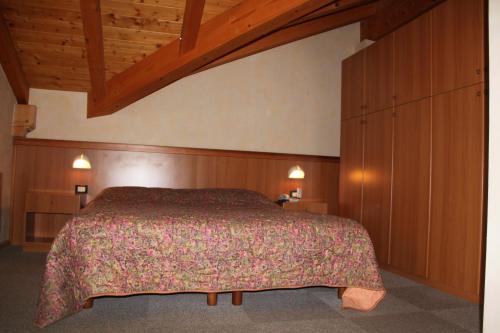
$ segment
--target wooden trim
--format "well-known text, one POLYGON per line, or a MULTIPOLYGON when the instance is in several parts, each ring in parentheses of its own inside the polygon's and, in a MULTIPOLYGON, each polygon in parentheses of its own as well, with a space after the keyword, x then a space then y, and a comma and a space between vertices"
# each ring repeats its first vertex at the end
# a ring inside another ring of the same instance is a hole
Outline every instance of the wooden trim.
POLYGON ((373 15, 376 10, 376 6, 372 3, 339 12, 290 26, 272 33, 220 58, 213 62, 204 66, 195 72, 196 73, 233 61, 258 53, 286 44, 324 32, 350 24, 360 21, 373 15))
POLYGON ((292 21, 329 4, 331 0, 244 0, 240 4, 213 18, 201 26, 196 47, 189 52, 179 55, 179 39, 159 49, 123 72, 116 75, 106 83, 106 95, 95 103, 88 103, 87 117, 95 117, 111 114, 152 93, 190 74, 197 69, 234 50, 292 21))
POLYGON ((341 158, 332 156, 310 155, 260 152, 250 151, 226 150, 216 149, 192 148, 145 145, 111 143, 80 141, 53 140, 47 139, 33 139, 16 137, 13 144, 19 146, 36 146, 85 149, 108 150, 141 152, 171 154, 193 155, 212 156, 237 157, 254 158, 286 160, 321 161, 334 162, 338 162, 341 158))
POLYGON ((90 78, 92 89, 92 94, 93 100, 87 99, 92 102, 104 96, 106 91, 105 80, 106 82, 105 73, 103 35, 101 19, 100 0, 80 0, 80 4, 83 27, 85 37, 85 41, 90 78))
POLYGON ((448 285, 434 281, 429 280, 423 277, 416 276, 393 267, 385 264, 380 265, 381 268, 390 272, 428 286, 439 289, 472 302, 478 304, 481 302, 480 296, 473 293, 467 293, 462 290, 454 288, 448 285))
POLYGON ((361 27, 361 40, 366 39, 377 40, 416 18, 434 7, 445 0, 421 0, 417 1, 413 0, 393 0, 391 1, 386 1, 383 7, 379 6, 376 15, 364 21, 361 27))
POLYGON ((28 104, 29 98, 29 84, 24 73, 16 51, 16 47, 1 13, 0 14, 0 62, 2 66, 16 99, 18 104, 28 104))
POLYGON ((186 3, 181 35, 180 50, 180 54, 185 53, 191 50, 195 47, 197 40, 202 18, 205 4, 205 0, 187 0, 186 3))

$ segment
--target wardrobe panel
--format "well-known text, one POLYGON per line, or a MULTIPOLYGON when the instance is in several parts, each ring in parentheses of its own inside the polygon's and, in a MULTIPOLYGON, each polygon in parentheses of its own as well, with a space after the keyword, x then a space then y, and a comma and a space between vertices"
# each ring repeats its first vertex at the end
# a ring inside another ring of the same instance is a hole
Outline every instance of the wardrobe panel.
POLYGON ((482 83, 474 86, 435 96, 433 100, 432 133, 433 138, 432 151, 432 183, 429 276, 430 280, 455 288, 469 294, 479 295, 480 281, 483 203, 484 137, 484 88, 482 83))
POLYGON ((366 115, 364 151, 363 218, 363 224, 368 231, 374 246, 378 262, 384 265, 388 263, 389 234, 391 203, 392 159, 393 108, 366 115))
POLYGON ((430 96, 431 92, 431 50, 430 11, 412 21, 395 32, 395 104, 399 105, 426 97, 430 96))
POLYGON ((484 81, 484 4, 482 0, 447 0, 432 10, 432 75, 433 95, 472 85, 484 81))
POLYGON ((431 106, 430 97, 419 101, 406 104, 396 108, 394 123, 394 162, 392 219, 391 226, 390 265, 401 271, 426 278, 427 244, 429 221, 429 204, 431 137, 431 106))
POLYGON ((339 212, 340 216, 350 218, 360 222, 362 221, 362 194, 363 172, 363 150, 364 120, 358 117, 343 121, 341 125, 341 155, 340 170, 339 193, 339 212))

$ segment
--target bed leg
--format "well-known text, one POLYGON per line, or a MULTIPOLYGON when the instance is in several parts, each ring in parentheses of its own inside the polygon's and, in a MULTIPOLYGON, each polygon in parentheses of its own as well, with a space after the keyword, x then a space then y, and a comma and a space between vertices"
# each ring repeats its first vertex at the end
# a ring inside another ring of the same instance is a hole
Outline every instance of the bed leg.
POLYGON ((217 304, 217 298, 218 294, 214 292, 210 293, 207 293, 207 305, 212 306, 216 306, 217 304))
POLYGON ((232 294, 232 304, 238 306, 242 304, 242 291, 233 291, 232 294))
POLYGON ((338 287, 337 290, 338 294, 338 298, 341 299, 342 299, 342 297, 344 293, 347 288, 345 287, 338 287))
POLYGON ((84 309, 91 309, 93 306, 94 299, 91 298, 87 300, 86 301, 83 306, 84 309))

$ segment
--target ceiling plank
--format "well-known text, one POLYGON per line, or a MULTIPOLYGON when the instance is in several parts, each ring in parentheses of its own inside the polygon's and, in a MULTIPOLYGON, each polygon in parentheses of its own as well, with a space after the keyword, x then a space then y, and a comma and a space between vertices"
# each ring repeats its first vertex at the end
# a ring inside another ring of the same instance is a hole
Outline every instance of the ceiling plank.
POLYGON ((132 103, 187 75, 220 57, 292 21, 331 3, 331 0, 245 0, 236 6, 210 20, 201 26, 197 44, 193 51, 178 55, 180 40, 175 40, 111 79, 106 84, 107 92, 105 97, 93 103, 89 98, 87 117, 93 117, 111 114, 132 103))
POLYGON ((24 73, 19 60, 14 43, 2 15, 0 13, 0 62, 6 75, 18 103, 21 104, 27 104, 29 100, 29 84, 24 73))
POLYGON ((389 33, 393 31, 444 1, 445 0, 387 0, 383 1, 379 1, 379 4, 376 15, 364 21, 361 27, 361 39, 377 40, 389 33))
POLYGON ((101 98, 105 95, 106 89, 106 80, 104 56, 104 49, 102 25, 101 19, 100 0, 81 0, 80 4, 87 55, 88 65, 93 96, 96 99, 101 98))
POLYGON ((322 17, 286 27, 263 37, 207 65, 196 71, 196 73, 233 61, 258 53, 292 42, 334 29, 366 19, 376 13, 376 3, 371 3, 322 17))
POLYGON ((204 10, 205 0, 187 0, 185 8, 183 23, 181 35, 180 49, 180 53, 185 53, 191 50, 195 47, 198 36, 199 31, 204 10))

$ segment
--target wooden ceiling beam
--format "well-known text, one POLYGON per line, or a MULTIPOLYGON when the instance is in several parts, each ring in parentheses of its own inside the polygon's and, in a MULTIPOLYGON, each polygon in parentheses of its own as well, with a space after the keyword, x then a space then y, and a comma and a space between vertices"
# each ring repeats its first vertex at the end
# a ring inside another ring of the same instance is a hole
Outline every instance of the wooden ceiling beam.
POLYGON ((378 0, 338 0, 311 13, 288 24, 287 26, 291 26, 294 25, 315 19, 333 14, 345 10, 355 7, 371 3, 376 3, 378 0))
POLYGON ((331 3, 331 0, 244 0, 236 6, 217 16, 203 24, 200 30, 197 44, 194 49, 189 52, 179 55, 179 39, 161 48, 126 70, 116 75, 106 83, 106 95, 94 103, 88 103, 88 117, 93 117, 111 114, 136 101, 189 74, 220 57, 290 22, 331 3))
POLYGON ((105 72, 104 49, 103 35, 101 17, 100 0, 80 0, 80 4, 83 27, 90 78, 92 90, 92 99, 96 100, 104 97, 106 93, 106 77, 105 72))
POLYGON ((445 0, 387 0, 383 1, 379 1, 377 12, 374 16, 362 22, 361 29, 361 40, 366 39, 377 40, 393 31, 444 1, 445 0))
POLYGON ((28 104, 29 98, 29 84, 23 71, 19 58, 18 58, 16 49, 8 28, 0 12, 0 62, 18 103, 21 104, 28 104))
POLYGON ((185 53, 191 50, 195 47, 197 40, 203 14, 204 10, 205 0, 187 0, 185 8, 184 17, 181 34, 180 53, 185 53))
POLYGON ((332 14, 290 26, 279 30, 263 37, 207 65, 196 71, 196 73, 233 61, 283 45, 292 42, 334 29, 366 19, 371 16, 376 12, 376 3, 371 3, 332 14))

